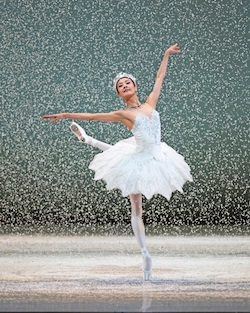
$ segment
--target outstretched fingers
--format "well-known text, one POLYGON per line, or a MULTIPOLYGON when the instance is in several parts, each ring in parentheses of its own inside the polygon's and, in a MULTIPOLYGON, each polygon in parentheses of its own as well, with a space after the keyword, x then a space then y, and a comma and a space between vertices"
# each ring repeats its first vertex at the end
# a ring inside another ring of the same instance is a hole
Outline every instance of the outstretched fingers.
POLYGON ((52 115, 46 115, 41 118, 46 119, 53 119, 49 122, 52 123, 58 121, 62 118, 61 114, 56 114, 52 115))
POLYGON ((180 53, 180 46, 179 48, 177 43, 171 47, 173 49, 170 49, 174 52, 172 53, 180 53))
POLYGON ((171 54, 176 53, 180 53, 181 51, 180 50, 180 46, 179 48, 177 43, 166 50, 169 52, 167 53, 171 54))
POLYGON ((174 46, 175 53, 176 52, 178 52, 179 54, 180 50, 180 46, 179 48, 177 42, 174 46))

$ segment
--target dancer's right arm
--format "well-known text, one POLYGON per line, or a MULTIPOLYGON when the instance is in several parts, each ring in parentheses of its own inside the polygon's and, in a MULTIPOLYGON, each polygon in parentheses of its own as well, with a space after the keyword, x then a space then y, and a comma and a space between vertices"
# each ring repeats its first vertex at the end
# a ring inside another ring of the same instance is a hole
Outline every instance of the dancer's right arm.
POLYGON ((118 111, 114 111, 107 113, 62 113, 50 115, 43 116, 44 119, 48 119, 46 118, 52 119, 51 122, 52 123, 64 118, 78 120, 93 120, 109 122, 121 122, 126 125, 129 129, 132 129, 134 122, 134 115, 127 111, 120 110, 118 111))

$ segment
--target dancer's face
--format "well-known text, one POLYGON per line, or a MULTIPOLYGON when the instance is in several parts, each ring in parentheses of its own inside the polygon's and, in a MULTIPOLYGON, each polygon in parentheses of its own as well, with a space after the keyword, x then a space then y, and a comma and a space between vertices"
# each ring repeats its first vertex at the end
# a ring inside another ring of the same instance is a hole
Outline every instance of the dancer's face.
POLYGON ((124 77, 125 78, 121 78, 117 83, 117 87, 118 95, 119 96, 125 99, 129 97, 130 96, 135 94, 137 90, 137 86, 135 86, 132 80, 128 78, 124 77))

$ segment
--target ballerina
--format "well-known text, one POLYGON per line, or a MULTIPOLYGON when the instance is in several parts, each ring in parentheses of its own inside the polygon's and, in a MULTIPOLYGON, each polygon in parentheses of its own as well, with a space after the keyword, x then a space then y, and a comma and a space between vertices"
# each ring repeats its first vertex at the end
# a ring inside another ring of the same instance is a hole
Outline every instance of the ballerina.
POLYGON ((145 230, 142 218, 142 194, 149 200, 153 195, 160 194, 169 200, 173 192, 177 190, 183 192, 182 188, 185 182, 192 181, 192 177, 190 173, 190 168, 182 156, 169 146, 161 141, 161 131, 159 114, 156 110, 156 106, 167 69, 168 61, 170 54, 180 53, 180 49, 176 43, 165 51, 163 59, 158 70, 153 90, 148 97, 145 103, 140 103, 137 94, 137 86, 135 76, 122 72, 118 74, 114 80, 114 88, 119 96, 126 102, 126 108, 123 110, 114 111, 107 113, 62 113, 43 116, 43 118, 50 118, 52 123, 63 118, 78 120, 93 120, 111 122, 120 122, 126 125, 131 131, 134 136, 130 138, 120 141, 113 146, 95 139, 87 135, 82 127, 74 122, 71 123, 70 128, 80 141, 84 142, 98 148, 104 152, 96 155, 90 164, 89 168, 95 171, 95 180, 103 179, 106 183, 106 188, 109 190, 116 188, 120 189, 124 197, 129 196, 131 201, 131 222, 133 231, 143 256, 143 280, 151 280, 152 274, 152 260, 145 243, 145 230))

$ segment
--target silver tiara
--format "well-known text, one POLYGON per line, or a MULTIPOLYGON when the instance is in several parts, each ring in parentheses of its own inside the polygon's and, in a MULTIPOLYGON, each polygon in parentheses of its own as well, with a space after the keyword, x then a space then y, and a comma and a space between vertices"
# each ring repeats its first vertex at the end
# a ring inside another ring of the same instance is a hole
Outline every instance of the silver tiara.
POLYGON ((127 73, 121 72, 119 73, 118 73, 113 81, 114 83, 114 89, 117 93, 117 83, 120 79, 125 77, 131 79, 136 87, 136 78, 132 75, 127 73))

